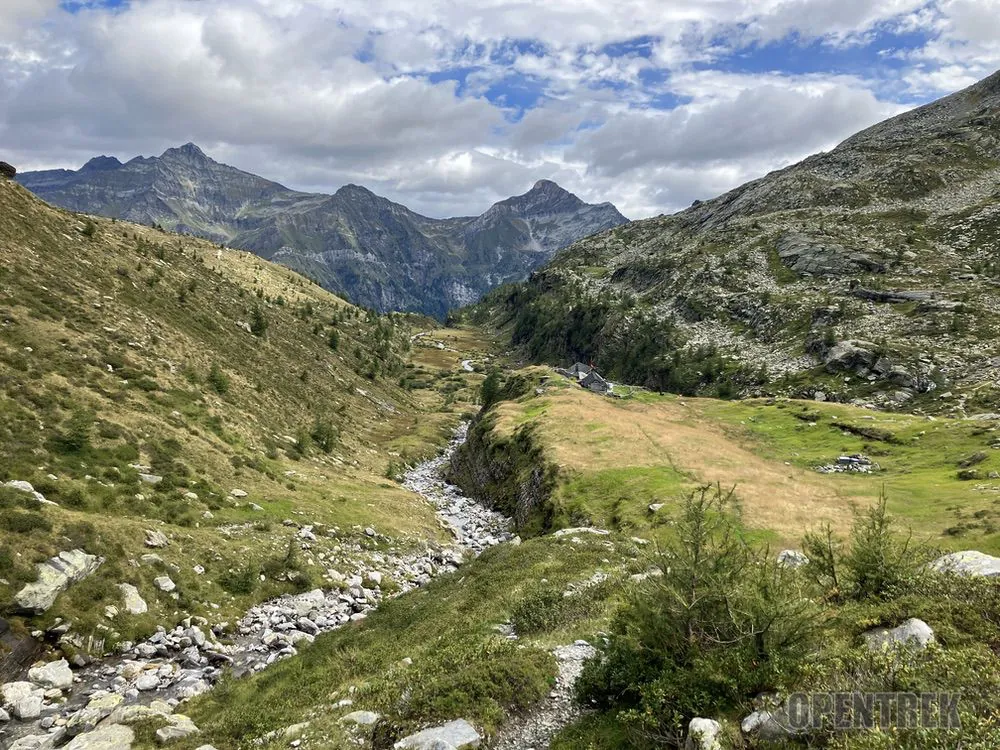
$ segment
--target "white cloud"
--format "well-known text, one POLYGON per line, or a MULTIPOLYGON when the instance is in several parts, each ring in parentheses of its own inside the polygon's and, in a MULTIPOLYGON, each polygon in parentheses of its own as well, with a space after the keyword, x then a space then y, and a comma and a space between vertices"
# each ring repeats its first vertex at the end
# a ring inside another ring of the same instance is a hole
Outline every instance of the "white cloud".
POLYGON ((901 109, 877 93, 929 96, 962 87, 1000 65, 1000 27, 995 0, 629 0, 613 3, 602 0, 423 0, 136 0, 124 11, 53 12, 56 0, 0 0, 0 25, 19 31, 0 46, 0 142, 20 168, 78 165, 95 153, 150 155, 191 139, 222 160, 302 189, 331 190, 354 181, 430 215, 472 214, 546 176, 591 201, 612 200, 628 215, 639 216, 676 209, 838 142, 853 132, 901 109), (883 29, 932 32, 930 41, 920 50, 886 50, 905 69, 871 72, 871 80, 845 75, 780 71, 780 57, 772 73, 736 73, 742 56, 790 37, 843 49, 868 42, 883 29), (504 100, 485 96, 504 81, 528 83, 540 98, 523 113, 504 100), (645 51, 613 55, 605 46, 646 37, 645 51), (657 108, 670 96, 680 103, 673 109, 657 108))

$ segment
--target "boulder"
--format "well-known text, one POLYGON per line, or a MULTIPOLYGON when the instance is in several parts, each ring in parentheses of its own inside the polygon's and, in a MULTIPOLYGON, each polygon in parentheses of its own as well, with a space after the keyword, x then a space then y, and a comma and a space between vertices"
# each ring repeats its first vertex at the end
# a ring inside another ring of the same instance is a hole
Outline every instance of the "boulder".
POLYGON ((39 693, 34 693, 30 695, 22 697, 13 702, 11 708, 11 712, 13 716, 24 721, 36 719, 40 716, 43 703, 43 695, 39 693))
POLYGON ((379 719, 380 715, 374 712, 359 710, 347 714, 339 719, 340 723, 368 726, 374 725, 379 719))
POLYGON ((960 575, 993 577, 1000 576, 1000 558, 991 556, 975 550, 966 550, 945 555, 931 563, 931 568, 940 572, 952 573, 960 575))
POLYGON ((182 714, 173 714, 167 717, 170 724, 157 730, 155 734, 158 744, 167 744, 179 739, 183 739, 192 735, 201 732, 190 718, 182 714))
POLYGON ((162 591, 170 593, 176 589, 176 585, 169 576, 163 575, 165 576, 159 576, 154 579, 154 585, 162 591))
POLYGON ((155 486, 163 481, 163 476, 146 473, 139 473, 139 477, 140 481, 146 484, 155 486))
POLYGON ((162 548, 168 546, 169 541, 164 532, 152 530, 146 530, 145 546, 152 548, 162 548))
POLYGON ((684 750, 723 750, 719 738, 721 731, 721 725, 715 720, 695 717, 690 721, 684 750))
POLYGON ((916 618, 910 618, 896 628, 877 628, 862 634, 871 651, 899 646, 913 647, 922 649, 934 641, 934 632, 926 622, 916 618))
POLYGON ((28 675, 29 680, 41 686, 63 690, 70 688, 73 683, 73 675, 66 658, 40 667, 36 667, 29 670, 28 675))
POLYGON ((797 568, 805 566, 809 563, 809 559, 803 552, 796 550, 786 549, 778 553, 777 560, 778 564, 784 567, 791 568, 797 568))
POLYGON ((393 746, 394 750, 438 750, 442 748, 454 748, 454 750, 462 750, 466 748, 479 748, 482 739, 480 735, 470 723, 462 718, 439 726, 426 729, 397 741, 393 746))
POLYGON ((788 233, 777 240, 777 249, 779 260, 792 270, 800 274, 807 274, 815 276, 833 277, 865 273, 881 273, 886 270, 882 263, 866 254, 831 241, 829 238, 798 233, 788 233))
POLYGON ((53 505, 57 504, 46 499, 44 495, 36 490, 31 483, 21 480, 12 480, 5 483, 4 486, 16 490, 32 495, 40 504, 53 505))
POLYGON ((131 728, 116 724, 111 724, 77 736, 65 746, 64 750, 131 750, 134 739, 134 733, 131 728))
POLYGON ((72 584, 92 574, 104 562, 104 558, 91 555, 79 549, 63 552, 37 566, 37 580, 24 586, 14 598, 19 610, 41 615, 53 605, 58 595, 72 584))
POLYGON ((788 728, 788 721, 784 709, 778 709, 775 713, 765 710, 756 710, 744 718, 741 722, 741 731, 749 737, 753 737, 765 742, 778 742, 788 740, 793 734, 788 728))
POLYGON ((118 586, 122 593, 126 610, 131 614, 136 615, 143 614, 148 611, 148 605, 141 596, 138 590, 134 585, 126 583, 121 583, 118 586))
POLYGON ((244 498, 248 496, 247 492, 241 489, 233 489, 230 493, 232 497, 237 498, 244 498))
POLYGON ((876 346, 869 342, 854 340, 840 341, 828 351, 824 359, 825 368, 830 372, 847 371, 854 371, 871 368, 875 364, 876 356, 872 350, 876 346))
POLYGON ((157 675, 154 673, 147 672, 138 677, 135 683, 135 688, 141 692, 145 692, 155 690, 159 687, 160 681, 157 675))
POLYGON ((91 731, 105 718, 121 705, 124 700, 123 696, 116 693, 110 693, 103 691, 99 691, 90 698, 85 708, 73 714, 66 723, 67 733, 72 736, 91 731))

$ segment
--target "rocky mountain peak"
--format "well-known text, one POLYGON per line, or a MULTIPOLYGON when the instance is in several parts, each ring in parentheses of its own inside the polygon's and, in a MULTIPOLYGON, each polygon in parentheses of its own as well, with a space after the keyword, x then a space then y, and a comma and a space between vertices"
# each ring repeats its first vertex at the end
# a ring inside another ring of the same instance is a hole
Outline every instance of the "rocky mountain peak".
POLYGON ((189 142, 179 147, 171 148, 164 151, 160 158, 164 160, 175 160, 193 164, 204 164, 212 161, 195 143, 189 142))
POLYGON ((81 169, 81 171, 101 171, 117 169, 123 166, 121 161, 116 158, 102 155, 90 159, 81 169))

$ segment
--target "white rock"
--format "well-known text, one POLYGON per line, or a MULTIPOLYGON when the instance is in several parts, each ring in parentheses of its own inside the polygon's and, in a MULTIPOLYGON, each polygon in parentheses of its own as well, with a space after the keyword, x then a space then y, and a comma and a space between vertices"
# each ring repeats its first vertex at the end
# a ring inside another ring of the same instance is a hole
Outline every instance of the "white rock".
POLYGON ((340 723, 348 723, 365 726, 373 725, 379 720, 380 715, 374 712, 359 710, 350 713, 340 718, 340 723))
POLYGON ((116 724, 111 724, 87 733, 78 735, 69 744, 65 746, 64 750, 131 750, 134 739, 134 733, 131 728, 116 724))
POLYGON ((926 622, 916 618, 910 618, 899 626, 891 629, 883 628, 875 629, 862 634, 871 650, 878 650, 884 647, 892 647, 898 645, 912 646, 922 649, 934 641, 934 632, 926 622))
POLYGON ((786 549, 778 553, 777 560, 778 564, 784 567, 793 568, 798 568, 808 564, 809 559, 803 552, 796 550, 786 549))
POLYGON ((168 546, 169 540, 163 532, 154 530, 147 530, 145 532, 146 536, 145 541, 145 546, 152 548, 162 548, 168 546))
POLYGON ((36 490, 31 483, 21 480, 12 480, 5 483, 6 487, 26 493, 31 495, 40 503, 48 505, 55 505, 57 504, 47 500, 44 495, 36 490))
POLYGON ((155 690, 159 687, 160 681, 156 674, 150 673, 147 672, 139 676, 135 683, 135 686, 137 690, 144 692, 155 690))
POLYGON ((92 574, 104 562, 104 558, 91 555, 79 549, 61 552, 56 556, 36 566, 37 577, 35 581, 24 586, 14 598, 19 609, 39 614, 48 610, 54 603, 58 595, 72 584, 92 574))
POLYGON ((148 605, 141 596, 138 590, 134 585, 126 583, 121 583, 118 586, 122 593, 126 610, 131 614, 136 615, 143 614, 148 611, 148 605))
POLYGON ((173 591, 176 589, 176 585, 169 576, 159 576, 154 579, 154 584, 161 590, 168 593, 173 591))
POLYGON ((719 738, 721 727, 717 721, 704 718, 693 718, 689 724, 688 733, 685 745, 685 750, 723 750, 719 738))
POLYGON ((454 748, 454 750, 463 750, 467 748, 479 748, 482 738, 472 725, 464 719, 459 719, 440 726, 429 728, 399 740, 393 746, 395 750, 438 750, 442 748, 454 748))
POLYGON ((156 485, 162 482, 163 478, 162 476, 146 473, 139 473, 139 477, 140 481, 146 484, 152 485, 156 485))
POLYGON ((557 530, 551 535, 554 537, 561 537, 575 535, 583 533, 605 536, 610 534, 610 532, 603 529, 592 527, 576 527, 557 530))
POLYGON ((33 694, 14 701, 11 708, 12 715, 17 718, 23 720, 37 719, 40 715, 43 702, 43 696, 39 694, 33 694))
POLYGON ((233 489, 230 493, 232 497, 237 498, 244 498, 248 496, 247 492, 241 489, 233 489))
POLYGON ((29 680, 39 685, 62 690, 70 688, 73 683, 73 675, 66 658, 58 661, 51 662, 41 667, 36 667, 29 670, 28 675, 29 680))
POLYGON ((966 550, 945 555, 932 563, 931 567, 940 572, 952 572, 960 575, 993 577, 1000 576, 1000 558, 991 556, 975 550, 966 550))
POLYGON ((167 744, 175 740, 185 738, 200 731, 190 718, 182 714, 173 714, 167 718, 171 722, 168 726, 160 728, 156 732, 156 739, 159 744, 167 744))

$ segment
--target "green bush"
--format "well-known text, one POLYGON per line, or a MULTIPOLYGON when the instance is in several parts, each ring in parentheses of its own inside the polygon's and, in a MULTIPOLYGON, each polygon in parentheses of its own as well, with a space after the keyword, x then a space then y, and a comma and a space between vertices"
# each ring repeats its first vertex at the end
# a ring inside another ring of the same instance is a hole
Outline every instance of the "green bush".
POLYGON ((41 514, 36 512, 5 509, 0 512, 0 528, 13 533, 27 534, 37 530, 48 532, 52 530, 52 523, 41 514))
POLYGON ((230 390, 230 380, 227 374, 219 368, 217 364, 213 363, 207 376, 206 381, 213 391, 220 395, 225 395, 230 390))
POLYGON ((54 436, 52 441, 57 451, 65 453, 80 453, 89 447, 94 420, 94 415, 89 411, 77 408, 63 426, 63 429, 54 436))
POLYGON ((914 542, 911 534, 898 535, 894 520, 887 512, 884 492, 875 505, 856 515, 848 544, 836 536, 828 525, 819 531, 806 534, 803 543, 803 550, 810 561, 806 569, 819 584, 826 588, 828 597, 835 600, 846 597, 856 600, 872 598, 890 598, 902 587, 920 581, 925 575, 927 564, 937 553, 926 545, 914 542))
POLYGON ((695 716, 711 716, 743 704, 754 695, 793 684, 819 634, 819 610, 805 594, 800 576, 778 565, 768 551, 753 548, 743 540, 732 506, 732 494, 705 486, 686 498, 675 524, 676 535, 655 557, 663 577, 649 579, 620 611, 600 656, 587 664, 577 685, 582 702, 616 712, 635 737, 637 746, 680 743, 688 721, 695 716))
POLYGON ((317 418, 312 428, 310 435, 314 443, 325 453, 330 453, 336 445, 339 440, 340 434, 339 429, 329 420, 317 418))
POLYGON ((248 564, 238 569, 228 570, 218 577, 218 583, 225 591, 233 595, 249 595, 255 590, 259 582, 260 570, 255 566, 248 564))

